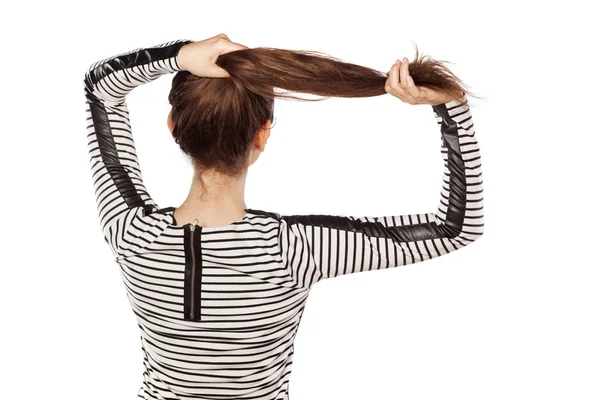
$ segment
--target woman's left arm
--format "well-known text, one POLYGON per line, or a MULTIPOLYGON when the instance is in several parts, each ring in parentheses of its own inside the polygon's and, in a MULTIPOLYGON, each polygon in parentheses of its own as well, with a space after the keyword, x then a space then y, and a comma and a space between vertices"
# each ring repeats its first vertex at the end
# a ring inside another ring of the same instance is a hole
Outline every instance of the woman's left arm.
POLYGON ((126 95, 136 87, 156 79, 163 75, 183 70, 177 57, 180 49, 192 40, 176 40, 147 48, 140 48, 93 63, 85 74, 84 87, 85 92, 88 148, 99 219, 104 237, 116 254, 123 241, 128 241, 124 234, 134 219, 146 216, 159 207, 146 190, 137 157, 129 119, 126 95))

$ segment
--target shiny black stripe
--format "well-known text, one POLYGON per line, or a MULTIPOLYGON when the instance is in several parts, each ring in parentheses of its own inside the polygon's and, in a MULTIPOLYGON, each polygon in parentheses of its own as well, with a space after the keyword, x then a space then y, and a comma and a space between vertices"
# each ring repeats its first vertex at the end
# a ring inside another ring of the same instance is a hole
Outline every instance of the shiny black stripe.
POLYGON ((86 76, 86 86, 89 92, 93 92, 93 85, 95 85, 112 73, 137 66, 150 64, 156 61, 169 59, 176 56, 181 47, 186 44, 192 42, 190 39, 168 46, 156 48, 151 48, 116 57, 101 64, 89 72, 86 76))
POLYGON ((85 77, 85 95, 89 104, 99 149, 102 159, 111 178, 129 208, 140 206, 144 206, 144 216, 149 214, 154 210, 154 205, 146 205, 134 185, 124 166, 120 162, 118 152, 114 140, 107 111, 102 102, 93 94, 95 85, 112 73, 137 66, 149 64, 159 60, 164 60, 176 56, 182 46, 193 41, 187 40, 169 46, 158 48, 152 48, 116 57, 100 65, 87 73, 85 77))
POLYGON ((450 116, 446 104, 432 106, 438 116, 442 118, 441 127, 442 139, 448 151, 448 167, 450 174, 449 202, 444 225, 439 225, 434 222, 428 222, 407 225, 386 227, 378 222, 354 220, 342 216, 320 215, 288 215, 281 217, 289 224, 298 223, 329 228, 363 233, 368 236, 386 238, 390 238, 397 242, 419 241, 438 238, 454 238, 461 232, 465 216, 467 188, 464 162, 461 155, 458 134, 458 125, 450 116))
POLYGON ((86 92, 86 96, 88 100, 95 132, 101 157, 108 172, 114 184, 129 207, 143 206, 144 203, 139 193, 136 189, 131 179, 124 166, 121 164, 110 125, 108 114, 104 105, 90 92, 86 92))

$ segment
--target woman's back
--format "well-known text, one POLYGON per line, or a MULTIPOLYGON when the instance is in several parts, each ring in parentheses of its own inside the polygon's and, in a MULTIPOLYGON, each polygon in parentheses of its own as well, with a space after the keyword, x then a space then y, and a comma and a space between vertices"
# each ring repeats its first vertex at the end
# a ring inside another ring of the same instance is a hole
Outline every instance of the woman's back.
POLYGON ((291 368, 294 339, 309 290, 297 282, 288 268, 285 252, 280 252, 281 224, 276 215, 248 209, 244 219, 227 226, 215 228, 196 227, 191 235, 190 224, 175 226, 171 211, 158 211, 138 220, 139 229, 133 228, 121 243, 117 258, 130 302, 140 327, 145 369, 144 383, 140 391, 159 392, 161 397, 216 395, 223 398, 241 398, 259 395, 267 398, 276 393, 283 395, 291 368))
POLYGON ((99 215, 103 234, 119 265, 130 303, 139 324, 144 355, 144 380, 138 395, 143 398, 287 399, 294 350, 293 343, 310 289, 320 280, 351 273, 401 266, 434 258, 456 250, 476 240, 483 232, 483 195, 480 155, 468 104, 459 105, 456 101, 433 106, 434 115, 440 127, 442 141, 441 152, 445 166, 439 207, 435 212, 375 217, 354 217, 323 215, 287 215, 248 208, 243 219, 225 226, 207 228, 191 224, 177 225, 173 213, 174 207, 159 208, 146 191, 141 177, 124 97, 135 87, 181 69, 176 58, 179 47, 190 41, 174 41, 116 56, 90 67, 84 79, 87 107, 89 152, 99 215))

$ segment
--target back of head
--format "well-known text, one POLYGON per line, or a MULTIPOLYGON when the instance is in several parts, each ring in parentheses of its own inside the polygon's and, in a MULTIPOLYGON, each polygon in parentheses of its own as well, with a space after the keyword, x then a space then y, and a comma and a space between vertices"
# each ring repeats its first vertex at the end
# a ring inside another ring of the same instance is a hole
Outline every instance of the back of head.
MULTIPOLYGON (((229 73, 230 78, 217 78, 199 77, 187 71, 180 71, 174 77, 168 99, 172 107, 173 135, 183 152, 189 157, 200 172, 211 170, 236 178, 247 169, 248 154, 256 134, 268 120, 274 121, 274 98, 293 99, 307 101, 319 101, 329 97, 345 97, 352 98, 376 96, 386 94, 385 86, 387 74, 370 68, 346 62, 316 51, 278 49, 266 47, 260 47, 233 51, 220 55, 216 61, 217 65, 229 73), (323 98, 311 99, 295 96, 292 92, 296 92, 316 95, 323 98), (287 91, 276 91, 276 87, 287 91)), ((450 94, 463 92, 475 97, 455 75, 441 62, 419 54, 417 47, 415 59, 409 64, 410 74, 415 84, 450 94)))

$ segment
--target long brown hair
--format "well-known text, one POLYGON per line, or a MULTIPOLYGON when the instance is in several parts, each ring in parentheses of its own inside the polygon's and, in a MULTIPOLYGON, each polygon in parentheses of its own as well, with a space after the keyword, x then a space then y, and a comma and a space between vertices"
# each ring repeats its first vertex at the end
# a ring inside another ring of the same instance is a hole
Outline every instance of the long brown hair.
MULTIPOLYGON (((246 168, 247 154, 258 130, 269 120, 274 120, 274 98, 279 98, 306 101, 320 101, 330 97, 342 97, 353 98, 386 95, 385 84, 388 74, 370 68, 346 62, 320 52, 304 50, 290 50, 267 47, 258 47, 229 52, 219 56, 215 64, 229 72, 230 78, 215 78, 199 77, 187 71, 180 71, 174 76, 168 99, 172 107, 171 118, 174 124, 173 136, 183 152, 201 172, 212 170, 233 177, 239 176, 246 168), (312 99, 296 96, 292 92, 311 94, 323 97, 312 99)), ((415 84, 443 92, 458 100, 457 93, 477 97, 467 89, 465 84, 441 62, 420 54, 415 44, 416 56, 409 64, 409 70, 415 84)), ((200 184, 204 186, 200 173, 200 184)))

